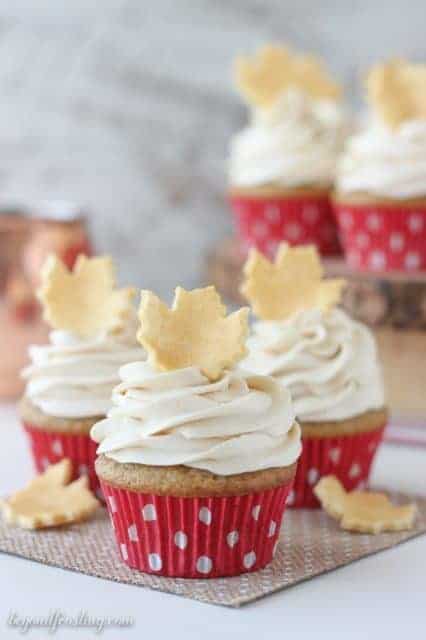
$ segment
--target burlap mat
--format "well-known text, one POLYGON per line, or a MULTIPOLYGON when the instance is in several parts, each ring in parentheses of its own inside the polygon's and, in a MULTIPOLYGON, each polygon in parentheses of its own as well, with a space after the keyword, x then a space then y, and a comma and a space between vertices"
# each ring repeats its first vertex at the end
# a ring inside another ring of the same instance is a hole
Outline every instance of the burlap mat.
MULTIPOLYGON (((377 535, 353 534, 341 531, 336 524, 320 510, 287 510, 278 548, 273 562, 264 570, 234 578, 197 580, 169 579, 141 573, 128 568, 119 560, 112 531, 105 509, 100 509, 96 517, 89 522, 60 529, 31 532, 8 526, 0 519, 0 551, 55 566, 102 578, 168 592, 209 603, 236 607, 347 564, 366 556, 388 548, 426 532, 426 499, 415 498, 419 511, 415 527, 412 531, 377 535)), ((413 497, 392 495, 393 499, 404 502, 413 501, 413 497)))

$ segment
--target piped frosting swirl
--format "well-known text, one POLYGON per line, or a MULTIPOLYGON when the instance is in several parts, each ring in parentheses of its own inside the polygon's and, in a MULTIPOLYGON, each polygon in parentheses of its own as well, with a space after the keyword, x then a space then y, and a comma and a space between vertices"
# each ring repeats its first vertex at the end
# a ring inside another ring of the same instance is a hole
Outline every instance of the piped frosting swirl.
POLYGON ((98 452, 118 462, 160 466, 182 465, 222 475, 228 475, 290 465, 296 461, 301 451, 300 430, 296 423, 289 393, 283 386, 269 377, 253 375, 235 371, 224 371, 219 380, 211 381, 195 366, 158 373, 149 362, 135 362, 124 366, 120 370, 121 384, 116 387, 113 394, 113 407, 106 418, 95 425, 91 432, 92 438, 99 443, 98 452))
POLYGON ((384 394, 382 378, 374 338, 368 328, 352 319, 343 311, 336 309, 325 313, 314 309, 310 311, 302 311, 281 322, 261 321, 254 325, 253 336, 248 340, 249 356, 240 364, 244 369, 263 375, 272 375, 290 391, 296 415, 302 421, 316 422, 348 419, 369 410, 384 408, 384 394))

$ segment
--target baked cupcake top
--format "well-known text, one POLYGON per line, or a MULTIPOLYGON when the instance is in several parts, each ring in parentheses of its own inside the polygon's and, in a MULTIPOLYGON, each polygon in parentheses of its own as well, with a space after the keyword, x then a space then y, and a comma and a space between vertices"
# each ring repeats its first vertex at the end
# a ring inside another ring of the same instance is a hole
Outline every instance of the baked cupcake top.
POLYGON ((237 58, 235 65, 235 76, 237 88, 251 108, 251 119, 249 125, 232 140, 230 149, 229 176, 231 187, 241 188, 261 186, 271 184, 283 188, 307 186, 329 186, 333 183, 337 159, 347 132, 347 119, 339 101, 340 89, 329 76, 319 60, 311 56, 304 56, 292 53, 284 47, 269 45, 259 50, 253 58, 237 58))
POLYGON ((161 466, 182 465, 224 476, 293 464, 301 452, 300 430, 295 420, 289 392, 270 377, 248 374, 238 371, 236 364, 246 353, 245 343, 248 330, 247 320, 248 310, 242 309, 228 316, 214 287, 189 291, 177 287, 173 306, 171 310, 151 292, 143 291, 141 300, 139 340, 148 353, 147 361, 128 364, 120 369, 121 383, 113 391, 113 406, 106 419, 99 422, 92 428, 91 437, 99 443, 98 452, 117 462, 161 466))
POLYGON ((394 60, 385 64, 378 65, 371 70, 367 79, 367 98, 371 112, 370 122, 360 133, 349 139, 338 169, 337 189, 339 193, 358 193, 394 199, 405 199, 422 198, 426 197, 426 64, 411 64, 401 60, 394 60))
POLYGON ((111 391, 119 381, 118 372, 120 366, 130 361, 144 358, 144 353, 135 337, 137 321, 132 302, 134 291, 130 288, 116 289, 112 259, 108 257, 88 258, 80 255, 71 273, 56 256, 51 255, 43 266, 38 296, 42 304, 45 318, 52 328, 49 344, 29 347, 30 364, 22 373, 27 382, 25 394, 32 404, 48 415, 69 419, 104 416, 111 405, 111 391))
POLYGON ((344 285, 344 280, 324 280, 318 253, 314 247, 290 248, 282 243, 273 264, 253 249, 244 267, 245 277, 242 292, 251 303, 260 320, 254 324, 252 336, 248 339, 249 356, 240 363, 245 370, 274 377, 290 390, 297 419, 306 422, 344 420, 384 406, 383 384, 374 337, 368 328, 352 319, 342 310, 335 308, 344 285))

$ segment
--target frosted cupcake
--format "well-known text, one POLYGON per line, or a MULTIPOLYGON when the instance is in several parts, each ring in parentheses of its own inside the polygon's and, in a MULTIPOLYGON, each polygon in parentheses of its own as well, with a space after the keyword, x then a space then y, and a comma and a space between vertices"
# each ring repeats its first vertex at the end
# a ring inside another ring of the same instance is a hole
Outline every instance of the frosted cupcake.
POLYGON ((120 371, 122 382, 113 392, 113 406, 107 418, 94 426, 90 435, 99 444, 96 468, 107 503, 122 559, 131 567, 160 575, 196 578, 226 576, 259 569, 271 561, 277 542, 286 500, 292 484, 301 447, 299 427, 296 422, 288 391, 270 377, 243 374, 235 365, 246 354, 247 308, 228 316, 214 287, 189 291, 177 288, 172 310, 150 292, 143 291, 139 315, 141 326, 138 337, 148 353, 148 361, 125 365, 120 371))
POLYGON ((316 250, 312 247, 291 249, 283 243, 274 264, 253 249, 244 268, 245 276, 242 291, 252 305, 254 313, 259 318, 248 341, 249 355, 241 364, 244 369, 263 375, 271 375, 290 391, 296 415, 302 430, 303 451, 299 462, 293 491, 289 498, 289 505, 300 507, 311 507, 319 505, 312 489, 322 476, 332 474, 339 478, 348 491, 361 486, 367 482, 374 455, 381 440, 387 416, 385 405, 382 377, 374 339, 368 328, 353 320, 343 311, 335 308, 345 281, 339 280, 322 280, 322 269, 316 250))
POLYGON ((371 122, 363 131, 349 140, 338 171, 337 190, 334 198, 336 211, 347 261, 353 268, 380 271, 396 270, 413 271, 426 269, 426 65, 411 64, 401 61, 393 61, 373 68, 369 75, 367 84, 368 98, 372 113, 371 122))
POLYGON ((261 49, 253 59, 241 58, 236 60, 235 71, 237 87, 251 108, 250 124, 233 138, 230 149, 229 170, 230 195, 239 237, 245 246, 257 248, 268 255, 274 255, 279 242, 285 240, 292 245, 314 243, 323 254, 335 254, 338 250, 337 232, 329 198, 334 181, 336 165, 347 131, 347 119, 339 101, 340 89, 329 76, 322 63, 313 57, 293 54, 283 47, 270 45, 261 49))
POLYGON ((136 339, 136 314, 132 306, 133 289, 115 289, 112 260, 107 257, 88 258, 80 255, 72 272, 55 256, 49 256, 42 270, 42 284, 38 293, 46 320, 52 328, 49 344, 29 347, 30 364, 22 373, 27 382, 25 392, 20 404, 21 417, 29 438, 37 471, 41 470, 65 457, 72 461, 74 476, 88 473, 92 489, 96 489, 98 485, 94 469, 95 447, 89 436, 90 429, 110 408, 112 390, 119 381, 118 370, 124 363, 145 357, 136 339))

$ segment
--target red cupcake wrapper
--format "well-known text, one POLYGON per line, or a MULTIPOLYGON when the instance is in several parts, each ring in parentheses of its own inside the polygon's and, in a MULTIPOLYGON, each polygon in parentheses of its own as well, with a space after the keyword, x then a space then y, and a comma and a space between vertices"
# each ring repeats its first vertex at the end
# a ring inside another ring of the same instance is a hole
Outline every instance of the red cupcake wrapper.
POLYGON ((377 205, 358 205, 335 203, 335 211, 345 255, 349 266, 357 270, 388 271, 392 270, 413 271, 426 270, 426 207, 377 205))
POLYGON ((182 498, 141 493, 117 488, 101 480, 101 485, 114 530, 120 557, 129 567, 162 576, 189 578, 212 578, 237 575, 261 569, 272 560, 276 546, 287 497, 293 483, 262 492, 240 496, 196 498, 182 498))
POLYGON ((337 231, 337 227, 329 198, 325 196, 290 198, 231 196, 231 204, 234 214, 237 232, 240 239, 247 248, 255 247, 269 257, 273 257, 280 242, 286 241, 291 245, 297 245, 314 244, 323 255, 335 255, 341 253, 337 231))
POLYGON ((99 497, 101 497, 100 486, 99 481, 96 475, 94 466, 96 455, 97 444, 90 439, 89 435, 82 435, 67 434, 43 430, 27 423, 24 423, 24 428, 27 434, 32 452, 34 462, 37 472, 41 473, 50 465, 58 462, 64 458, 70 459, 73 467, 73 479, 83 475, 88 475, 90 488, 99 497))
POLYGON ((320 478, 331 474, 336 476, 348 491, 367 486, 371 466, 378 447, 383 437, 384 426, 371 432, 325 438, 302 438, 302 453, 299 459, 293 488, 287 499, 287 506, 293 508, 313 508, 321 506, 313 491, 314 487, 320 478))
POLYGON ((88 240, 84 240, 78 244, 72 245, 65 248, 62 253, 61 258, 64 263, 68 269, 72 269, 79 255, 84 255, 88 257, 92 257, 93 253, 92 247, 88 240))

